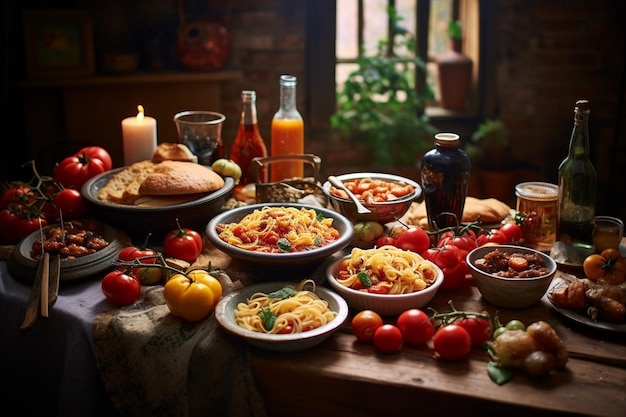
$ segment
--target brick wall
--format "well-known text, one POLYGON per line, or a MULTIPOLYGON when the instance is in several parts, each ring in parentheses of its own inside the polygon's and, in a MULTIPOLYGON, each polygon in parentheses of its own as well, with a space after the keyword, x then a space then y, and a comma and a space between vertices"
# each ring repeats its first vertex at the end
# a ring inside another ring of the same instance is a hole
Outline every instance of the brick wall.
MULTIPOLYGON (((623 129, 618 141, 616 134, 619 119, 624 119, 624 110, 619 114, 619 100, 623 96, 622 75, 624 68, 624 8, 620 0, 508 0, 495 2, 497 27, 495 37, 497 114, 509 128, 514 151, 520 160, 530 162, 535 168, 532 178, 555 182, 558 164, 566 154, 573 121, 573 106, 578 98, 588 98, 592 104, 591 127, 592 152, 599 177, 598 212, 624 215, 625 202, 619 198, 626 190, 623 182, 613 183, 612 161, 618 146, 626 147, 623 129)), ((302 2, 271 0, 252 1, 240 0, 233 3, 232 23, 235 47, 231 65, 244 71, 245 79, 225 89, 223 110, 229 119, 225 131, 225 141, 233 137, 238 118, 240 89, 257 89, 259 122, 263 136, 268 143, 271 118, 278 107, 278 79, 281 73, 289 73, 299 77, 298 94, 299 108, 306 121, 306 15, 302 2)), ((358 144, 325 132, 307 132, 305 150, 322 156, 323 175, 365 169, 364 157, 358 144)), ((625 164, 623 153, 620 164, 625 164)))

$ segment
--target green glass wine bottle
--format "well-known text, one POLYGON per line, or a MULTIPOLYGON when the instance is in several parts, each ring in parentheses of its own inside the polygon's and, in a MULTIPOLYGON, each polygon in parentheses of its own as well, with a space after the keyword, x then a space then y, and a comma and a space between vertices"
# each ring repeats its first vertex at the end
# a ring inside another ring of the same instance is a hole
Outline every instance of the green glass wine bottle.
POLYGON ((590 109, 588 100, 577 100, 574 115, 574 125, 570 140, 568 156, 560 163, 558 170, 558 185, 559 189, 558 208, 557 240, 586 249, 592 248, 592 238, 593 220, 595 215, 597 178, 596 171, 590 159, 589 133, 588 126, 590 109))

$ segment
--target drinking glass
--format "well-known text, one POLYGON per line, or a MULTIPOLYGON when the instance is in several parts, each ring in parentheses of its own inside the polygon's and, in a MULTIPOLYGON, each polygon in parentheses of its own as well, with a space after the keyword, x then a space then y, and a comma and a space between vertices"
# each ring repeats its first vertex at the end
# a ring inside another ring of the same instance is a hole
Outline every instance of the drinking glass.
POLYGON ((223 157, 223 143, 221 135, 222 126, 226 116, 220 113, 211 111, 185 111, 177 113, 174 117, 174 121, 176 125, 178 134, 178 142, 186 145, 198 158, 198 163, 204 165, 210 166, 214 161, 223 157))
POLYGON ((609 216, 596 216, 593 221, 593 226, 592 239, 597 253, 599 253, 608 248, 614 248, 619 249, 619 245, 623 237, 624 225, 621 219, 609 216))

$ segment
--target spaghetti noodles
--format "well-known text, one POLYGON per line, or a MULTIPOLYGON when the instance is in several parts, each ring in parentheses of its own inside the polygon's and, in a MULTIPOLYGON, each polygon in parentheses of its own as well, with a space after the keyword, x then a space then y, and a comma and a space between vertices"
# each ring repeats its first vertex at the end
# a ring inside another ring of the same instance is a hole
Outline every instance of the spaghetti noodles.
POLYGON ((238 223, 218 224, 216 228, 219 238, 231 245, 251 251, 275 253, 300 252, 325 246, 339 239, 339 231, 332 226, 333 218, 322 218, 314 209, 289 207, 276 207, 266 206, 261 209, 257 209, 243 218, 238 223))
POLYGON ((433 283, 437 276, 437 272, 433 266, 417 253, 400 249, 389 244, 380 248, 368 249, 353 248, 350 257, 340 263, 337 280, 340 284, 353 289, 371 293, 386 294, 408 294, 425 289, 433 283))
POLYGON ((288 286, 278 291, 269 294, 261 293, 252 294, 246 303, 239 303, 234 313, 237 324, 243 328, 257 332, 275 334, 298 333, 318 328, 334 319, 337 313, 329 309, 328 303, 315 294, 315 282, 309 279, 301 282, 296 288, 288 286), (312 285, 312 291, 303 289, 308 284, 312 285))

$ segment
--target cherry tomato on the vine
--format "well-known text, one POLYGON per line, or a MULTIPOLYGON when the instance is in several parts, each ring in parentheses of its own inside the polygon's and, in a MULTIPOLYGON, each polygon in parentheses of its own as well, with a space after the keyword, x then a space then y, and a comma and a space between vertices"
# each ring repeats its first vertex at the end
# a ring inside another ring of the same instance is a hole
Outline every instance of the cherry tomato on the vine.
POLYGON ((491 336, 491 322, 482 317, 466 317, 454 322, 456 324, 464 328, 470 335, 472 346, 481 346, 488 341, 491 336))
POLYGON ((471 351, 472 343, 471 336, 462 326, 455 324, 451 324, 441 327, 436 331, 433 340, 434 349, 438 356, 444 359, 458 360, 467 357, 471 351))
POLYGON ((54 195, 53 199, 54 205, 61 211, 64 220, 70 220, 83 218, 89 213, 89 207, 79 191, 75 189, 67 188, 54 195))
POLYGON ((139 282, 131 276, 124 273, 124 271, 114 270, 106 275, 103 279, 101 285, 103 293, 109 302, 118 306, 124 306, 132 304, 138 299, 141 287, 139 282))
POLYGON ((442 284, 440 290, 446 291, 458 289, 465 281, 465 277, 469 272, 465 258, 467 254, 467 251, 462 250, 453 245, 446 244, 440 247, 430 248, 421 254, 424 258, 431 261, 441 268, 444 274, 444 279, 442 284))
POLYGON ((395 325, 387 323, 377 328, 374 333, 373 340, 374 345, 380 352, 391 353, 399 351, 403 344, 403 337, 401 331, 395 325))
POLYGON ((396 324, 398 328, 401 332, 404 340, 407 344, 416 345, 423 345, 431 339, 434 333, 434 325, 429 316, 423 311, 419 309, 410 309, 403 312, 398 316, 396 324))
POLYGON ((44 218, 40 217, 35 217, 31 218, 20 218, 17 222, 16 228, 18 241, 23 239, 35 231, 39 231, 41 227, 44 227, 48 225, 48 221, 44 218))
POLYGON ((424 229, 420 227, 412 227, 400 233, 397 238, 396 245, 399 248, 405 250, 409 250, 416 253, 421 253, 426 250, 430 247, 430 238, 424 229))
POLYGON ((367 342, 372 341, 375 331, 384 324, 380 315, 372 310, 362 310, 355 315, 352 320, 351 323, 352 332, 359 341, 367 342))
MULTIPOLYGON (((119 251, 118 259, 122 261, 133 261, 136 259, 145 264, 155 264, 158 256, 157 252, 151 249, 145 248, 141 248, 134 246, 128 246, 119 251)), ((142 284, 149 285, 155 284, 161 281, 163 276, 163 272, 161 269, 152 267, 137 267, 131 269, 128 273, 142 284)), ((121 267, 118 269, 126 270, 126 267, 121 267)))
POLYGON ((376 240, 376 247, 380 248, 380 247, 388 245, 396 246, 397 244, 397 240, 395 237, 385 234, 381 236, 376 240))
POLYGON ((505 243, 512 243, 519 242, 523 238, 523 234, 522 227, 515 223, 505 223, 500 227, 499 231, 506 236, 507 242, 505 243))

